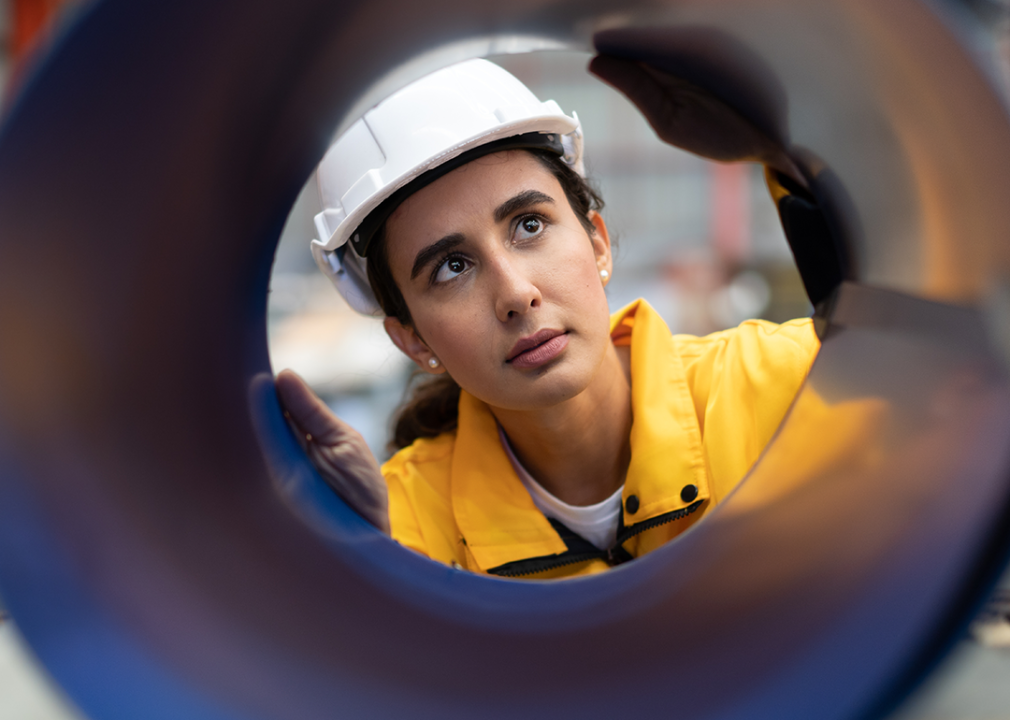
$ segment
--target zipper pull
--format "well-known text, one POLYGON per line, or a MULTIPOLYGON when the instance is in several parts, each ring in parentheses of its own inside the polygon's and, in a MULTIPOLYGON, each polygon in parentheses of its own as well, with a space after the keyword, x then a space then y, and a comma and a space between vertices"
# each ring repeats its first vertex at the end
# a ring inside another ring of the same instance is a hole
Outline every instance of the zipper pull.
POLYGON ((606 551, 606 561, 611 566, 619 565, 634 559, 633 557, 620 543, 616 543, 615 545, 606 551))

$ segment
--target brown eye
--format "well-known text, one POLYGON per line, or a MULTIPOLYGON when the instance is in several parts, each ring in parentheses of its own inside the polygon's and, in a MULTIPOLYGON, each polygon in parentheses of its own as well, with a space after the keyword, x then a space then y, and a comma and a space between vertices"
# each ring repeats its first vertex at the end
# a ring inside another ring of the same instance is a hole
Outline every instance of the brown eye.
POLYGON ((543 224, 542 220, 536 217, 527 217, 522 219, 521 219, 518 225, 518 231, 521 237, 532 237, 542 232, 543 228, 543 224))
POLYGON ((432 280, 436 283, 447 282, 462 274, 469 268, 469 263, 465 258, 453 256, 442 262, 436 270, 432 280))

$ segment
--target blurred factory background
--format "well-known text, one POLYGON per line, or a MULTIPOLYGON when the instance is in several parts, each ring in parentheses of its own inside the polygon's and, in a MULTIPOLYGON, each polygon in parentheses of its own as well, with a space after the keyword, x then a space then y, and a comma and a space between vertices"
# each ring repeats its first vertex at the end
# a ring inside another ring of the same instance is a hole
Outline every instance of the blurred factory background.
MULTIPOLYGON (((811 313, 758 166, 712 164, 661 143, 638 112, 620 95, 584 72, 588 56, 572 52, 492 57, 528 85, 541 99, 554 98, 566 113, 577 112, 585 129, 587 170, 607 203, 604 214, 618 242, 615 270, 608 291, 612 310, 643 296, 658 309, 674 332, 706 334, 757 316, 778 322, 811 313)), ((295 204, 281 238, 270 286, 267 330, 273 369, 292 368, 304 377, 338 414, 360 430, 380 460, 385 458, 390 415, 401 400, 413 372, 409 364, 389 342, 378 320, 361 317, 350 310, 313 264, 307 245, 315 233, 312 217, 319 209, 315 187, 310 181, 295 204)), ((964 642, 934 681, 898 713, 901 720, 1010 720, 1010 594, 1006 593, 975 628, 975 637, 985 643, 964 642)), ((0 0, 0 114, 9 107, 34 58, 44 53, 52 36, 84 0, 0 0)), ((0 605, 0 720, 64 720, 80 717, 30 657, 0 605)), ((951 0, 946 7, 982 20, 977 30, 979 51, 1001 58, 1000 78, 1010 99, 1010 23, 1006 0, 951 0)))

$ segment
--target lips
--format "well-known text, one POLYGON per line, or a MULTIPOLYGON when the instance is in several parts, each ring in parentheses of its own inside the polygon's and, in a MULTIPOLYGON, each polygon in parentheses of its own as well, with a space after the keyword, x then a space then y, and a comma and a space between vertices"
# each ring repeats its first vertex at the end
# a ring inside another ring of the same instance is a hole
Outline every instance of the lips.
POLYGON ((567 333, 559 330, 545 329, 527 337, 520 339, 511 350, 506 362, 517 368, 531 368, 540 366, 556 358, 566 348, 568 341, 567 333))

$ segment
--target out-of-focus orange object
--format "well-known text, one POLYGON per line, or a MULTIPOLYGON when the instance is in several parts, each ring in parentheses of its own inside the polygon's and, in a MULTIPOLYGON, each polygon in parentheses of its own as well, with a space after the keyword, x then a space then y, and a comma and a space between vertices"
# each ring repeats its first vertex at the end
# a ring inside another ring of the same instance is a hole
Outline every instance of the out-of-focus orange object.
POLYGON ((12 33, 10 46, 13 60, 17 63, 29 52, 37 38, 46 31, 61 6, 65 4, 67 0, 14 0, 12 7, 12 33))
POLYGON ((750 201, 749 166, 741 163, 728 164, 716 163, 711 166, 711 235, 713 245, 718 256, 725 261, 736 263, 746 261, 750 253, 750 201))
POLYGON ((11 8, 11 28, 9 42, 12 65, 11 77, 5 92, 5 102, 17 91, 26 66, 36 54, 37 49, 44 43, 62 10, 67 6, 73 4, 77 0, 13 0, 11 8))

